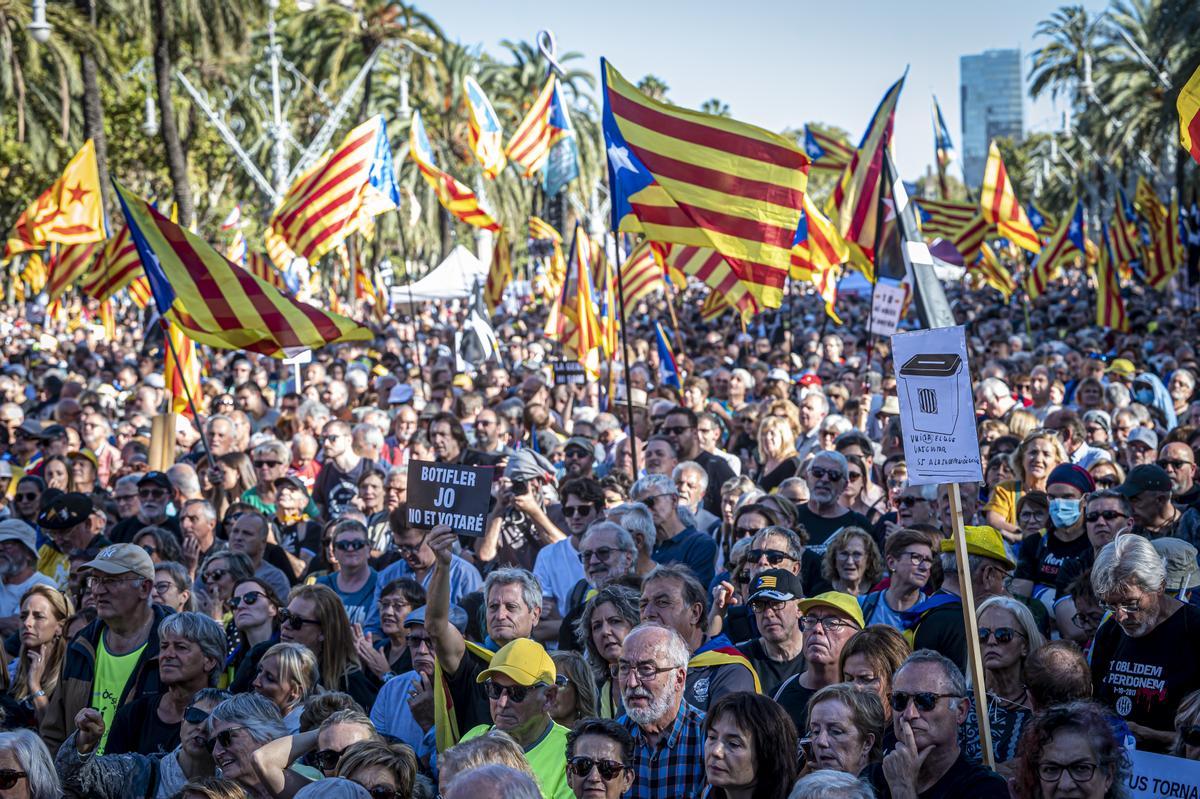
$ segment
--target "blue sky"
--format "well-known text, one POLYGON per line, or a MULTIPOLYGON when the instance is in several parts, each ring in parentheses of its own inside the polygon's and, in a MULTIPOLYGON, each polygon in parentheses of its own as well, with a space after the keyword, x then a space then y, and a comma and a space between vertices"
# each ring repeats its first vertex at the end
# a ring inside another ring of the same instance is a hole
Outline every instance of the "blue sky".
MULTIPOLYGON (((424 5, 450 37, 501 56, 500 39, 531 39, 541 27, 554 30, 560 51, 576 50, 584 54, 590 71, 598 74, 598 58, 603 55, 631 81, 653 72, 668 84, 671 102, 694 108, 713 96, 729 104, 735 118, 777 131, 810 121, 830 123, 846 129, 856 142, 884 91, 910 65, 909 77, 897 111, 895 143, 898 166, 906 179, 915 179, 934 160, 929 96, 936 93, 956 147, 961 152, 961 119, 959 109, 959 56, 989 49, 1020 47, 1027 70, 1037 24, 1062 4, 1051 0, 1010 0, 1002 4, 971 0, 867 0, 768 2, 762 0, 667 2, 622 0, 546 3, 460 0, 424 5)), ((1036 103, 1026 100, 1025 130, 1046 130, 1058 125, 1062 105, 1044 97, 1036 103)), ((1101 11, 1107 3, 1082 0, 1089 12, 1101 11)))

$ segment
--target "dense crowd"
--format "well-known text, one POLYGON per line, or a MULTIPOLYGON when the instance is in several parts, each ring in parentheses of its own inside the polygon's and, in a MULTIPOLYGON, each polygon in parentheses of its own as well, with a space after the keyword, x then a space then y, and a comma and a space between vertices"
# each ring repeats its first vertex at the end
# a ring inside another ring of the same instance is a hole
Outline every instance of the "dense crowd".
POLYGON ((162 375, 161 335, 130 310, 115 341, 74 320, 68 328, 30 325, 30 308, 3 310, 4 365, 0 370, 0 625, 6 669, 1 669, 0 796, 49 797, 513 797, 804 799, 808 797, 1120 797, 1134 750, 1200 760, 1200 488, 1195 481, 1200 432, 1195 316, 1155 295, 1132 294, 1128 335, 1092 328, 1083 281, 1071 278, 1025 314, 990 295, 955 289, 954 312, 968 328, 984 482, 959 485, 967 563, 955 557, 950 486, 909 484, 889 342, 861 332, 869 298, 842 297, 843 328, 822 320, 819 301, 796 290, 782 309, 750 323, 703 322, 690 295, 680 304, 676 348, 682 387, 664 386, 649 326, 659 309, 647 302, 632 310, 628 374, 559 385, 536 309, 496 317, 502 358, 475 366, 461 360, 454 340, 462 310, 446 302, 388 322, 373 343, 320 349, 302 370, 247 353, 211 351, 192 415, 179 416, 165 469, 152 470, 152 421, 171 399, 162 375), (409 524, 410 462, 490 466, 494 475, 484 534, 409 524), (977 707, 968 662, 968 634, 979 640, 987 708, 977 707), (977 623, 964 623, 962 592, 972 586, 977 623), (990 758, 981 745, 981 713, 992 733, 990 758))

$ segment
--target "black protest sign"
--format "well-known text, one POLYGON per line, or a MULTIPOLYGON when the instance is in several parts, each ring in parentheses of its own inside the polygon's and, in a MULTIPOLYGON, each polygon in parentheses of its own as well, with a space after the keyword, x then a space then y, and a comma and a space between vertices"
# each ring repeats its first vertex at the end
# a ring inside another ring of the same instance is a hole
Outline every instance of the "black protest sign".
POLYGON ((492 466, 479 467, 418 461, 410 461, 408 469, 408 523, 415 528, 428 529, 438 525, 447 525, 457 534, 482 537, 489 508, 491 486, 495 470, 492 466))
POLYGON ((572 361, 563 360, 553 362, 553 368, 555 381, 555 385, 582 385, 586 383, 586 374, 583 364, 577 361, 572 361))

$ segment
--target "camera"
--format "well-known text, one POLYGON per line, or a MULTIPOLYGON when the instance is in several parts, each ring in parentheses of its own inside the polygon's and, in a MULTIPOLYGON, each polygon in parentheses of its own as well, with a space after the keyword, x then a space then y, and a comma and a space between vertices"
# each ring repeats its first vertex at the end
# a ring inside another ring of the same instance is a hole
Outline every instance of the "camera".
POLYGON ((523 496, 529 492, 529 483, 525 480, 513 480, 511 483, 511 491, 514 496, 523 496))

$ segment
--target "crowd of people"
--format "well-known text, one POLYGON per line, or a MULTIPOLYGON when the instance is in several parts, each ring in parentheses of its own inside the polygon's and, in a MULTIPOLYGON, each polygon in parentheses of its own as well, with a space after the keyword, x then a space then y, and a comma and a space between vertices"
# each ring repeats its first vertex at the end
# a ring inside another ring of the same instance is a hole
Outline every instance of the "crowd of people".
MULTIPOLYGON (((1026 320, 989 294, 952 290, 954 310, 969 332, 983 483, 937 486, 909 482, 889 341, 862 333, 867 299, 843 297, 844 328, 822 321, 819 299, 794 292, 783 309, 740 328, 728 319, 705 323, 687 296, 679 306, 678 389, 663 384, 652 336, 631 335, 628 374, 578 385, 555 380, 556 352, 529 311, 496 318, 503 359, 473 366, 457 357, 455 307, 432 304, 380 327, 376 341, 320 349, 302 370, 244 352, 209 351, 193 414, 177 416, 173 458, 154 469, 153 421, 169 401, 154 329, 130 313, 116 341, 100 338, 79 317, 70 329, 33 326, 25 308, 3 311, 4 364, 0 369, 0 625, 6 669, 0 669, 0 795, 207 799, 319 797, 802 799, 809 797, 1121 797, 1135 751, 1200 760, 1200 512, 1196 317, 1156 296, 1130 296, 1131 334, 1091 328, 1074 279, 1052 289, 1026 320), (487 467, 494 475, 483 535, 410 523, 408 489, 415 461, 487 467), (974 699, 967 636, 978 636, 986 708, 974 699), (962 593, 972 588, 975 623, 964 621, 962 593), (968 560, 957 559, 953 534, 961 526, 968 560)), ((633 334, 656 314, 645 302, 630 313, 633 334)))

